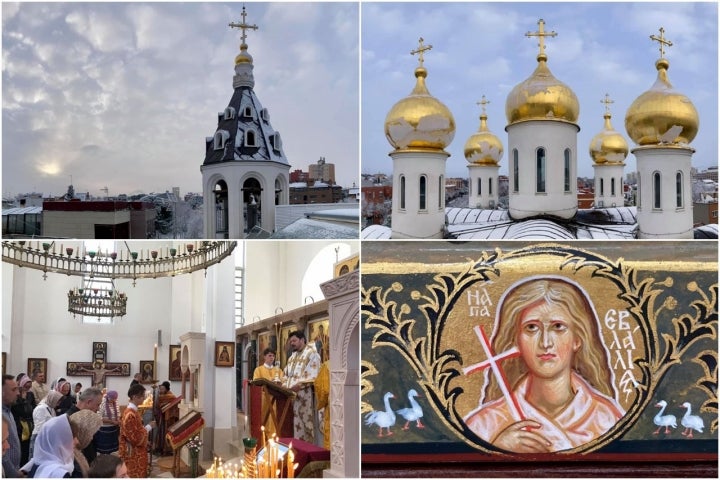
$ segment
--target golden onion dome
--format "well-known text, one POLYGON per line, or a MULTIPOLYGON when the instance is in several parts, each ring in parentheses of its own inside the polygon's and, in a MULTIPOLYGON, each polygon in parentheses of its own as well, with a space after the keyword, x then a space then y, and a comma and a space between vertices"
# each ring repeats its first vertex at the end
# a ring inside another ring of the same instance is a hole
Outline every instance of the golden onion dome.
POLYGON ((658 72, 657 79, 651 88, 642 94, 634 101, 626 112, 625 121, 625 128, 630 138, 638 145, 676 144, 681 143, 689 144, 696 136, 699 126, 699 117, 696 109, 688 97, 674 90, 668 79, 667 72, 669 65, 668 59, 660 58, 655 65, 658 72))
POLYGON ((243 42, 240 46, 241 52, 235 58, 235 65, 246 63, 251 64, 253 63, 253 58, 247 51, 248 46, 243 42))
POLYGON ((480 165, 498 165, 503 153, 503 144, 497 136, 490 132, 487 126, 487 116, 484 112, 480 117, 480 126, 478 131, 469 137, 464 146, 464 155, 469 164, 480 165))
POLYGON ((508 124, 512 124, 529 120, 560 120, 575 123, 579 116, 579 102, 574 92, 566 85, 553 76, 547 65, 547 56, 543 52, 537 56, 538 66, 530 77, 514 87, 507 98, 505 107, 508 124))
POLYGON ((604 115, 604 126, 603 130, 592 138, 589 148, 589 152, 593 160, 597 164, 622 164, 628 154, 628 145, 624 137, 614 129, 611 123, 611 114, 607 111, 604 115))
POLYGON ((449 145, 454 137, 456 127, 454 118, 448 107, 430 94, 426 86, 427 71, 422 65, 415 69, 416 84, 410 95, 397 102, 390 110, 385 119, 384 130, 389 143, 397 150, 403 150, 416 149, 441 151, 449 145))

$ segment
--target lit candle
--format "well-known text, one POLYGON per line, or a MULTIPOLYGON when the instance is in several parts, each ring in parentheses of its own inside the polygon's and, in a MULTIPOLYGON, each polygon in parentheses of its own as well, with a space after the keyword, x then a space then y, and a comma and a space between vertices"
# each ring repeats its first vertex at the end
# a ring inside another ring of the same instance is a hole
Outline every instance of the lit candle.
POLYGON ((293 478, 294 476, 294 455, 292 449, 292 443, 290 443, 289 448, 287 454, 287 478, 293 478))
POLYGON ((157 378, 157 361, 158 345, 156 344, 154 344, 154 352, 153 371, 153 378, 154 380, 156 376, 157 378))
POLYGON ((261 448, 265 446, 266 442, 265 433, 265 427, 263 426, 261 426, 262 436, 262 446, 261 448))

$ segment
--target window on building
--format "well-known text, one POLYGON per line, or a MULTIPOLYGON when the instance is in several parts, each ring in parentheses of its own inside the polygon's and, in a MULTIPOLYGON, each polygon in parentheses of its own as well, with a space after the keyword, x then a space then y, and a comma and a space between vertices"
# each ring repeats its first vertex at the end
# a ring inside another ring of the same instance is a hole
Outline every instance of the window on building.
POLYGON ((683 208, 683 176, 681 171, 676 172, 676 208, 683 208))
POLYGON ((256 147, 257 145, 256 135, 255 131, 252 130, 248 130, 245 135, 245 146, 252 147, 256 147))
POLYGON ((244 315, 243 311, 244 295, 244 268, 237 266, 235 267, 234 290, 235 327, 237 328, 244 325, 244 315))
POLYGON ((262 120, 266 122, 266 123, 269 122, 269 113, 266 107, 261 110, 261 116, 262 120))
POLYGON ((224 120, 228 120, 236 118, 235 117, 235 109, 232 107, 227 107, 224 112, 224 120))
POLYGON ((221 150, 225 148, 226 143, 229 138, 229 132, 224 130, 220 130, 215 133, 214 138, 214 142, 213 144, 214 150, 221 150))
MULTIPOLYGON (((88 270, 87 274, 83 276, 82 286, 87 292, 96 291, 106 291, 113 290, 113 283, 109 275, 113 267, 111 263, 97 261, 93 267, 87 266, 88 270), (90 268, 95 268, 97 272, 91 272, 90 268), (101 274, 108 274, 107 278, 101 274)), ((115 242, 111 240, 89 240, 83 242, 85 251, 88 252, 94 251, 98 260, 103 255, 116 251, 115 242)), ((105 325, 111 325, 114 319, 110 317, 105 317, 82 315, 82 324, 105 325)))
POLYGON ((513 191, 518 193, 519 189, 519 165, 518 150, 513 148, 513 191))
POLYGON ((244 108, 243 112, 243 116, 246 118, 253 118, 253 112, 251 107, 249 106, 248 106, 244 108))
POLYGON ((444 193, 444 175, 440 175, 438 182, 438 209, 442 209, 443 207, 444 193))
POLYGON ((653 172, 653 209, 661 209, 661 177, 660 172, 653 172))
POLYGON ((615 178, 611 178, 611 196, 615 196, 616 195, 616 191, 615 178))
POLYGON ((419 210, 427 210, 426 200, 427 178, 425 175, 421 175, 419 179, 419 210))
POLYGON ((600 196, 604 196, 604 179, 602 178, 600 178, 599 183, 600 186, 599 189, 600 196))
POLYGON ((282 143, 281 142, 280 134, 276 132, 276 133, 270 136, 270 140, 274 151, 279 153, 281 150, 282 143))
POLYGON ((570 153, 570 149, 565 149, 564 154, 564 192, 571 192, 571 170, 570 153))
POLYGON ((641 184, 642 186, 641 176, 639 172, 638 171, 637 178, 637 182, 636 186, 637 190, 636 196, 637 198, 636 203, 637 201, 637 207, 640 208, 641 206, 642 195, 641 194, 641 184))
POLYGON ((404 175, 400 177, 400 209, 404 210, 406 207, 406 179, 404 175))
POLYGON ((479 177, 477 183, 477 194, 478 196, 482 195, 482 178, 479 177))
POLYGON ((536 193, 546 193, 546 162, 545 149, 541 147, 537 149, 536 154, 536 193))
POLYGON ((488 195, 493 195, 493 180, 491 176, 489 179, 488 177, 488 195))

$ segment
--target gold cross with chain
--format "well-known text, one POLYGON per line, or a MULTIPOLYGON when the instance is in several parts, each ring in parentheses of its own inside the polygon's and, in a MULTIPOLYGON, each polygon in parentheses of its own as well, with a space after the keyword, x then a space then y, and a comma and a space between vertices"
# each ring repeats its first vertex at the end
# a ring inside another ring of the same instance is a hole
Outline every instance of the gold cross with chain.
POLYGON ((659 49, 661 58, 663 58, 665 53, 664 48, 666 46, 673 46, 673 43, 670 41, 665 39, 664 34, 665 31, 663 27, 659 27, 660 36, 658 37, 654 35, 650 35, 650 39, 653 41, 657 41, 660 45, 659 49))
POLYGON ((422 68, 424 60, 424 59, 423 55, 425 54, 423 53, 432 49, 432 45, 423 45, 424 40, 421 36, 419 39, 419 45, 418 49, 410 51, 411 55, 419 54, 419 63, 422 68))
POLYGON ((227 25, 232 28, 238 28, 242 30, 241 40, 244 45, 247 37, 246 30, 258 30, 258 25, 250 25, 246 23, 246 10, 244 5, 243 7, 241 15, 243 19, 242 23, 238 23, 232 22, 227 25))
POLYGON ((611 100, 608 93, 607 94, 606 92, 605 97, 601 102, 602 103, 605 105, 605 110, 608 115, 610 112, 609 105, 615 102, 611 100))
POLYGON ((531 37, 535 36, 539 37, 539 42, 540 54, 544 54, 545 46, 544 41, 544 37, 556 37, 558 34, 554 31, 549 32, 545 32, 544 27, 545 23, 543 19, 540 19, 538 22, 539 28, 537 32, 527 32, 524 36, 531 37))

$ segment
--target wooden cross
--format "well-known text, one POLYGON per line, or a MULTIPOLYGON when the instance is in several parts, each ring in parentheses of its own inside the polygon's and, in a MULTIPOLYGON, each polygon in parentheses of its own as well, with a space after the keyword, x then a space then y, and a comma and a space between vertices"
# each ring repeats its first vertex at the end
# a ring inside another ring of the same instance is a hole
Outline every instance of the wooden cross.
POLYGON ((608 113, 609 115, 610 111, 609 105, 615 102, 611 100, 610 99, 608 92, 607 94, 606 92, 605 97, 603 100, 600 101, 605 105, 605 111, 607 115, 608 113))
POLYGON ((243 7, 241 15, 243 19, 242 23, 237 23, 233 22, 229 23, 229 27, 234 28, 238 28, 242 30, 241 39, 244 45, 247 37, 246 30, 258 30, 258 25, 250 25, 246 23, 246 10, 244 5, 243 7))
POLYGON ((496 379, 508 406, 511 414, 516 422, 525 420, 525 417, 519 404, 506 377, 504 372, 500 366, 499 361, 517 356, 521 354, 518 348, 515 346, 504 352, 497 354, 493 354, 490 342, 480 326, 476 325, 474 330, 482 346, 487 359, 485 361, 463 368, 463 373, 466 375, 482 370, 489 367, 496 379))
POLYGON ((544 27, 545 23, 543 19, 540 19, 538 22, 539 28, 537 32, 528 32, 524 35, 528 37, 532 37, 536 36, 539 37, 539 42, 540 54, 544 54, 545 47, 544 40, 545 37, 556 37, 558 34, 554 31, 549 32, 545 32, 544 27))
POLYGON ((432 49, 432 45, 423 45, 424 38, 420 37, 419 40, 419 45, 418 49, 410 51, 411 55, 419 54, 419 63, 421 67, 423 66, 424 58, 424 52, 428 51, 432 49))
POLYGON ((106 362, 107 342, 93 342, 93 360, 90 362, 67 362, 67 376, 89 376, 93 377, 92 386, 100 388, 105 387, 105 376, 130 376, 130 363, 110 363, 106 362))
POLYGON ((667 46, 673 46, 673 43, 670 41, 665 39, 664 34, 665 31, 663 27, 659 27, 660 36, 650 35, 650 39, 653 41, 657 41, 660 45, 659 49, 661 58, 663 58, 665 52, 664 47, 667 46))
POLYGON ((481 99, 481 101, 476 102, 476 104, 481 106, 482 110, 482 115, 486 115, 486 105, 492 102, 488 101, 490 100, 486 100, 486 98, 484 94, 481 99))

